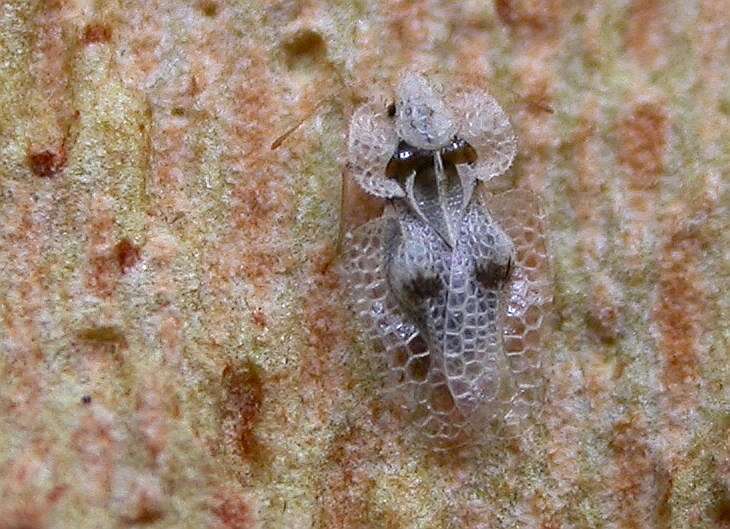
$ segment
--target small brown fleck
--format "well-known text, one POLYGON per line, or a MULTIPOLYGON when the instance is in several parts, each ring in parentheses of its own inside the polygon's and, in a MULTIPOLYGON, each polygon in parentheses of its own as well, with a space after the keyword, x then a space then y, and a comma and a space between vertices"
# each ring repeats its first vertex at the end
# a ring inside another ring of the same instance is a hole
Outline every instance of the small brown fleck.
POLYGON ((156 522, 163 518, 163 513, 157 504, 155 499, 142 496, 139 500, 139 504, 135 506, 137 510, 133 515, 120 517, 129 525, 137 524, 143 525, 155 523, 156 522))
POLYGON ((668 56, 664 51, 671 41, 664 29, 669 22, 667 18, 668 11, 664 2, 660 0, 632 0, 627 2, 625 43, 628 50, 640 63, 643 67, 656 68, 662 65, 668 56))
POLYGON ((258 440, 254 430, 259 420, 264 397, 264 388, 260 367, 249 359, 240 364, 229 363, 222 372, 221 383, 225 393, 221 411, 224 426, 224 430, 240 456, 254 463, 261 464, 267 460, 267 452, 258 440))
POLYGON ((495 8, 498 16, 501 21, 508 26, 512 26, 516 24, 517 18, 514 9, 513 2, 509 0, 495 0, 495 8))
POLYGON ((259 327, 264 328, 266 327, 267 323, 266 315, 261 308, 257 308, 252 311, 251 319, 253 323, 259 327))
POLYGON ((657 468, 647 441, 646 419, 638 415, 630 415, 620 419, 614 426, 609 444, 617 470, 615 477, 610 481, 613 495, 619 503, 623 527, 634 528, 641 527, 634 522, 646 518, 646 514, 650 508, 642 499, 655 493, 657 474, 657 468))
POLYGON ((722 525, 722 527, 730 527, 730 494, 727 489, 722 489, 717 495, 711 506, 711 515, 714 520, 722 525))
POLYGON ((55 485, 49 492, 46 497, 49 504, 53 504, 58 502, 66 493, 69 487, 66 485, 55 485))
POLYGON ((87 279, 88 286, 101 296, 106 297, 111 296, 114 290, 116 283, 116 278, 118 274, 118 268, 113 257, 108 254, 91 256, 89 264, 89 275, 87 279))
POLYGON ((140 255, 140 251, 139 247, 133 244, 128 238, 124 238, 115 245, 114 250, 114 255, 117 262, 122 273, 126 273, 131 268, 139 261, 140 255))
POLYGON ((119 328, 112 326, 99 326, 81 330, 78 334, 79 338, 85 341, 112 344, 126 344, 126 338, 119 328))
POLYGON ((560 0, 540 0, 536 1, 516 0, 495 0, 495 9, 498 17, 503 23, 513 29, 524 28, 533 32, 541 32, 557 26, 558 22, 558 17, 562 12, 560 0))
POLYGON ((213 514, 220 520, 225 529, 246 529, 253 526, 253 520, 250 506, 243 498, 229 494, 218 494, 212 509, 213 514))
MULTIPOLYGON (((342 315, 338 308, 333 295, 340 286, 338 275, 331 268, 325 272, 315 276, 316 291, 310 294, 310 302, 306 307, 304 323, 308 332, 309 344, 321 351, 332 351, 342 338, 343 333, 342 324, 343 326, 342 315)), ((312 260, 318 260, 316 256, 312 260)))
POLYGON ((290 68, 299 65, 308 65, 326 56, 326 43, 322 36, 314 30, 305 29, 295 34, 283 43, 283 49, 286 54, 287 63, 290 68))
POLYGON ((338 433, 332 441, 327 456, 327 469, 322 475, 323 480, 322 485, 324 494, 318 495, 320 526, 328 528, 351 527, 365 527, 360 521, 368 519, 370 504, 367 500, 369 490, 372 486, 372 479, 367 476, 359 466, 364 457, 363 432, 355 427, 350 427, 338 433))
POLYGON ((633 108, 631 112, 619 125, 619 135, 621 142, 618 153, 620 162, 630 170, 629 186, 634 189, 651 189, 655 187, 664 171, 664 153, 667 141, 668 120, 664 110, 661 106, 651 103, 641 103, 633 108))
POLYGON ((670 391, 675 397, 691 395, 699 373, 697 342, 703 331, 703 311, 706 307, 705 297, 700 276, 697 271, 702 242, 696 235, 679 230, 668 235, 662 250, 659 271, 659 293, 655 316, 660 332, 660 347, 665 356, 664 381, 670 391))
POLYGON ((85 44, 102 43, 108 42, 111 40, 112 30, 108 25, 96 22, 87 25, 84 30, 83 41, 85 44))
POLYGON ((199 8, 204 15, 208 17, 215 17, 218 13, 218 5, 214 2, 210 0, 204 0, 199 3, 199 8))
POLYGON ((51 178, 57 175, 62 169, 66 162, 66 155, 65 151, 62 147, 58 152, 47 150, 29 153, 28 158, 28 162, 34 175, 44 178, 51 178))
POLYGON ((596 281, 592 286, 592 295, 588 307, 588 311, 586 315, 587 328, 591 331, 593 337, 606 344, 614 343, 621 334, 621 316, 622 312, 616 295, 610 290, 608 285, 602 281, 596 281))

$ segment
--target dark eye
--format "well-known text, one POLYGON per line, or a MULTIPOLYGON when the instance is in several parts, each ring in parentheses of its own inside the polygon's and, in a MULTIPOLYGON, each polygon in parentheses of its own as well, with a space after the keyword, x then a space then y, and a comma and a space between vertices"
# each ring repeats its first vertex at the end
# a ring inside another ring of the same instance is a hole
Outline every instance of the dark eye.
POLYGON ((444 160, 455 165, 468 163, 469 164, 474 163, 478 158, 476 151, 469 143, 464 140, 457 137, 454 137, 448 145, 442 149, 442 156, 444 160))
POLYGON ((391 102, 387 107, 387 115, 392 118, 393 117, 395 116, 396 112, 396 107, 394 102, 391 102))
POLYGON ((407 177, 412 171, 416 171, 433 160, 432 153, 414 148, 402 140, 386 167, 386 177, 398 179, 407 177))

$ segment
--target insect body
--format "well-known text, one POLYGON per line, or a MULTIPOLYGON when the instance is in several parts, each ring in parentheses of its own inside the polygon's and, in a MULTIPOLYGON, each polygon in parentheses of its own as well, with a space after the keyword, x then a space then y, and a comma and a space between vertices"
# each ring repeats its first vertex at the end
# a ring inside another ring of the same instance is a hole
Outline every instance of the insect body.
POLYGON ((538 332, 542 324, 542 307, 548 300, 541 275, 546 258, 539 219, 524 202, 524 212, 535 221, 529 228, 519 227, 507 205, 514 197, 493 210, 508 210, 507 223, 502 227, 475 188, 478 180, 487 180, 508 170, 516 151, 516 141, 505 114, 492 98, 481 92, 465 92, 444 97, 419 75, 407 74, 400 83, 395 113, 379 112, 372 104, 359 108, 353 117, 349 139, 350 169, 358 182, 367 192, 391 201, 383 216, 357 229, 347 240, 344 270, 358 310, 385 348, 385 359, 393 386, 400 388, 402 404, 413 413, 422 431, 439 445, 462 442, 469 438, 488 438, 484 432, 504 432, 530 415, 541 391, 538 332))

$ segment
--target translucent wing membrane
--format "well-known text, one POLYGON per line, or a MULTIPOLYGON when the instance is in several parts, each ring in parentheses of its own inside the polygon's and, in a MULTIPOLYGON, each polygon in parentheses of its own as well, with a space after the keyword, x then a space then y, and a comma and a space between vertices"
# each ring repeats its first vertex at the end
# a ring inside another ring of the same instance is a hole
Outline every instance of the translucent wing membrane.
POLYGON ((476 180, 486 181, 507 171, 516 155, 517 143, 508 119, 494 99, 481 92, 462 91, 446 98, 419 75, 406 75, 399 88, 399 99, 393 117, 371 104, 358 108, 352 119, 349 141, 349 170, 361 187, 372 195, 393 199, 383 216, 344 236, 344 253, 340 268, 347 284, 346 289, 370 336, 381 345, 377 366, 386 374, 390 397, 411 413, 417 434, 430 441, 435 450, 476 444, 521 434, 536 417, 545 391, 540 348, 551 297, 543 216, 537 198, 527 190, 515 190, 495 196, 482 192, 472 196, 476 180))
POLYGON ((545 319, 544 314, 551 300, 547 278, 547 256, 543 231, 543 218, 534 196, 525 191, 513 191, 501 195, 492 203, 494 223, 482 204, 476 204, 464 224, 463 245, 452 258, 451 270, 472 272, 478 260, 490 261, 495 257, 489 253, 501 245, 514 244, 511 279, 505 284, 488 288, 465 276, 451 273, 446 304, 434 299, 428 311, 440 312, 430 315, 439 347, 433 349, 405 311, 388 284, 387 263, 402 229, 396 217, 388 215, 370 222, 346 236, 341 267, 352 301, 369 333, 380 345, 383 355, 376 364, 385 370, 390 397, 410 413, 415 427, 436 449, 483 442, 516 434, 518 425, 535 418, 543 397, 544 384, 540 358, 540 341, 545 319))
POLYGON ((349 134, 349 164, 351 173, 361 187, 367 192, 375 196, 385 198, 404 197, 404 191, 396 181, 385 177, 385 169, 398 144, 398 139, 393 122, 386 114, 384 109, 378 109, 375 104, 367 104, 358 108, 352 116, 349 134))
POLYGON ((463 435, 467 422, 455 403, 444 374, 440 355, 430 350, 426 341, 415 326, 404 313, 388 285, 386 270, 388 252, 392 251, 392 241, 397 237, 399 228, 396 218, 392 216, 385 216, 367 223, 345 237, 344 251, 340 268, 353 304, 368 332, 383 350, 382 361, 376 362, 380 368, 385 368, 390 397, 410 414, 418 433, 438 446, 452 444, 463 435))
POLYGON ((535 418, 539 412, 544 395, 544 379, 541 360, 541 342, 546 332, 548 311, 553 300, 549 277, 549 260, 545 236, 545 218, 537 198, 532 192, 522 189, 517 189, 494 196, 482 192, 481 198, 488 206, 493 216, 512 240, 515 250, 511 279, 503 289, 501 297, 505 309, 500 311, 503 336, 503 348, 515 389, 505 414, 505 422, 509 429, 530 418, 535 418))
POLYGON ((499 227, 492 222, 486 210, 479 204, 475 204, 468 212, 463 221, 460 243, 454 251, 451 264, 445 330, 443 341, 444 367, 448 382, 459 409, 475 430, 490 434, 498 431, 515 389, 506 359, 503 353, 500 320, 502 281, 496 279, 496 264, 502 260, 501 274, 505 272, 511 251, 511 243, 499 227), (491 276, 493 283, 478 279, 477 270, 493 267, 491 276))
POLYGON ((449 103, 455 114, 458 125, 458 135, 469 143, 477 151, 478 159, 475 164, 458 166, 461 175, 483 181, 487 181, 506 172, 512 164, 517 151, 517 140, 507 115, 495 100, 485 93, 477 91, 464 91, 453 94, 449 99, 449 103))
MULTIPOLYGON (((410 343, 415 341, 418 333, 414 325, 406 321, 397 302, 387 284, 385 268, 386 264, 385 245, 393 237, 393 233, 397 228, 397 223, 394 217, 386 216, 371 221, 345 236, 341 268, 348 292, 355 309, 367 326, 371 336, 379 340, 386 351, 385 359, 389 368, 397 371, 392 378, 399 379, 410 358, 402 356, 408 353, 410 343)), ((427 354, 427 351, 418 351, 415 355, 427 354)))

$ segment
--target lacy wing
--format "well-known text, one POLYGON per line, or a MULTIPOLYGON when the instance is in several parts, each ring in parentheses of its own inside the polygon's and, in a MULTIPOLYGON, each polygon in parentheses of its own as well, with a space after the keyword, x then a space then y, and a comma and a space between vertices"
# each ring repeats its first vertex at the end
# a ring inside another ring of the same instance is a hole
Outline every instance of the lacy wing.
POLYGON ((399 307, 394 295, 390 292, 386 276, 387 259, 394 236, 399 228, 396 218, 387 214, 373 220, 346 234, 343 243, 343 253, 340 269, 353 305, 371 338, 382 346, 384 362, 380 364, 386 368, 389 387, 396 401, 410 413, 420 434, 438 446, 455 442, 463 433, 466 422, 454 403, 440 362, 435 360, 415 325, 409 321, 399 307))
POLYGON ((517 390, 507 404, 508 410, 505 415, 505 422, 508 427, 512 427, 530 418, 538 415, 544 395, 545 381, 542 368, 542 342, 547 330, 553 297, 549 272, 549 260, 545 232, 545 216, 540 206, 538 197, 527 189, 515 189, 496 195, 482 192, 482 198, 495 219, 512 240, 515 247, 515 261, 511 277, 502 294, 503 306, 501 321, 504 352, 517 390))

